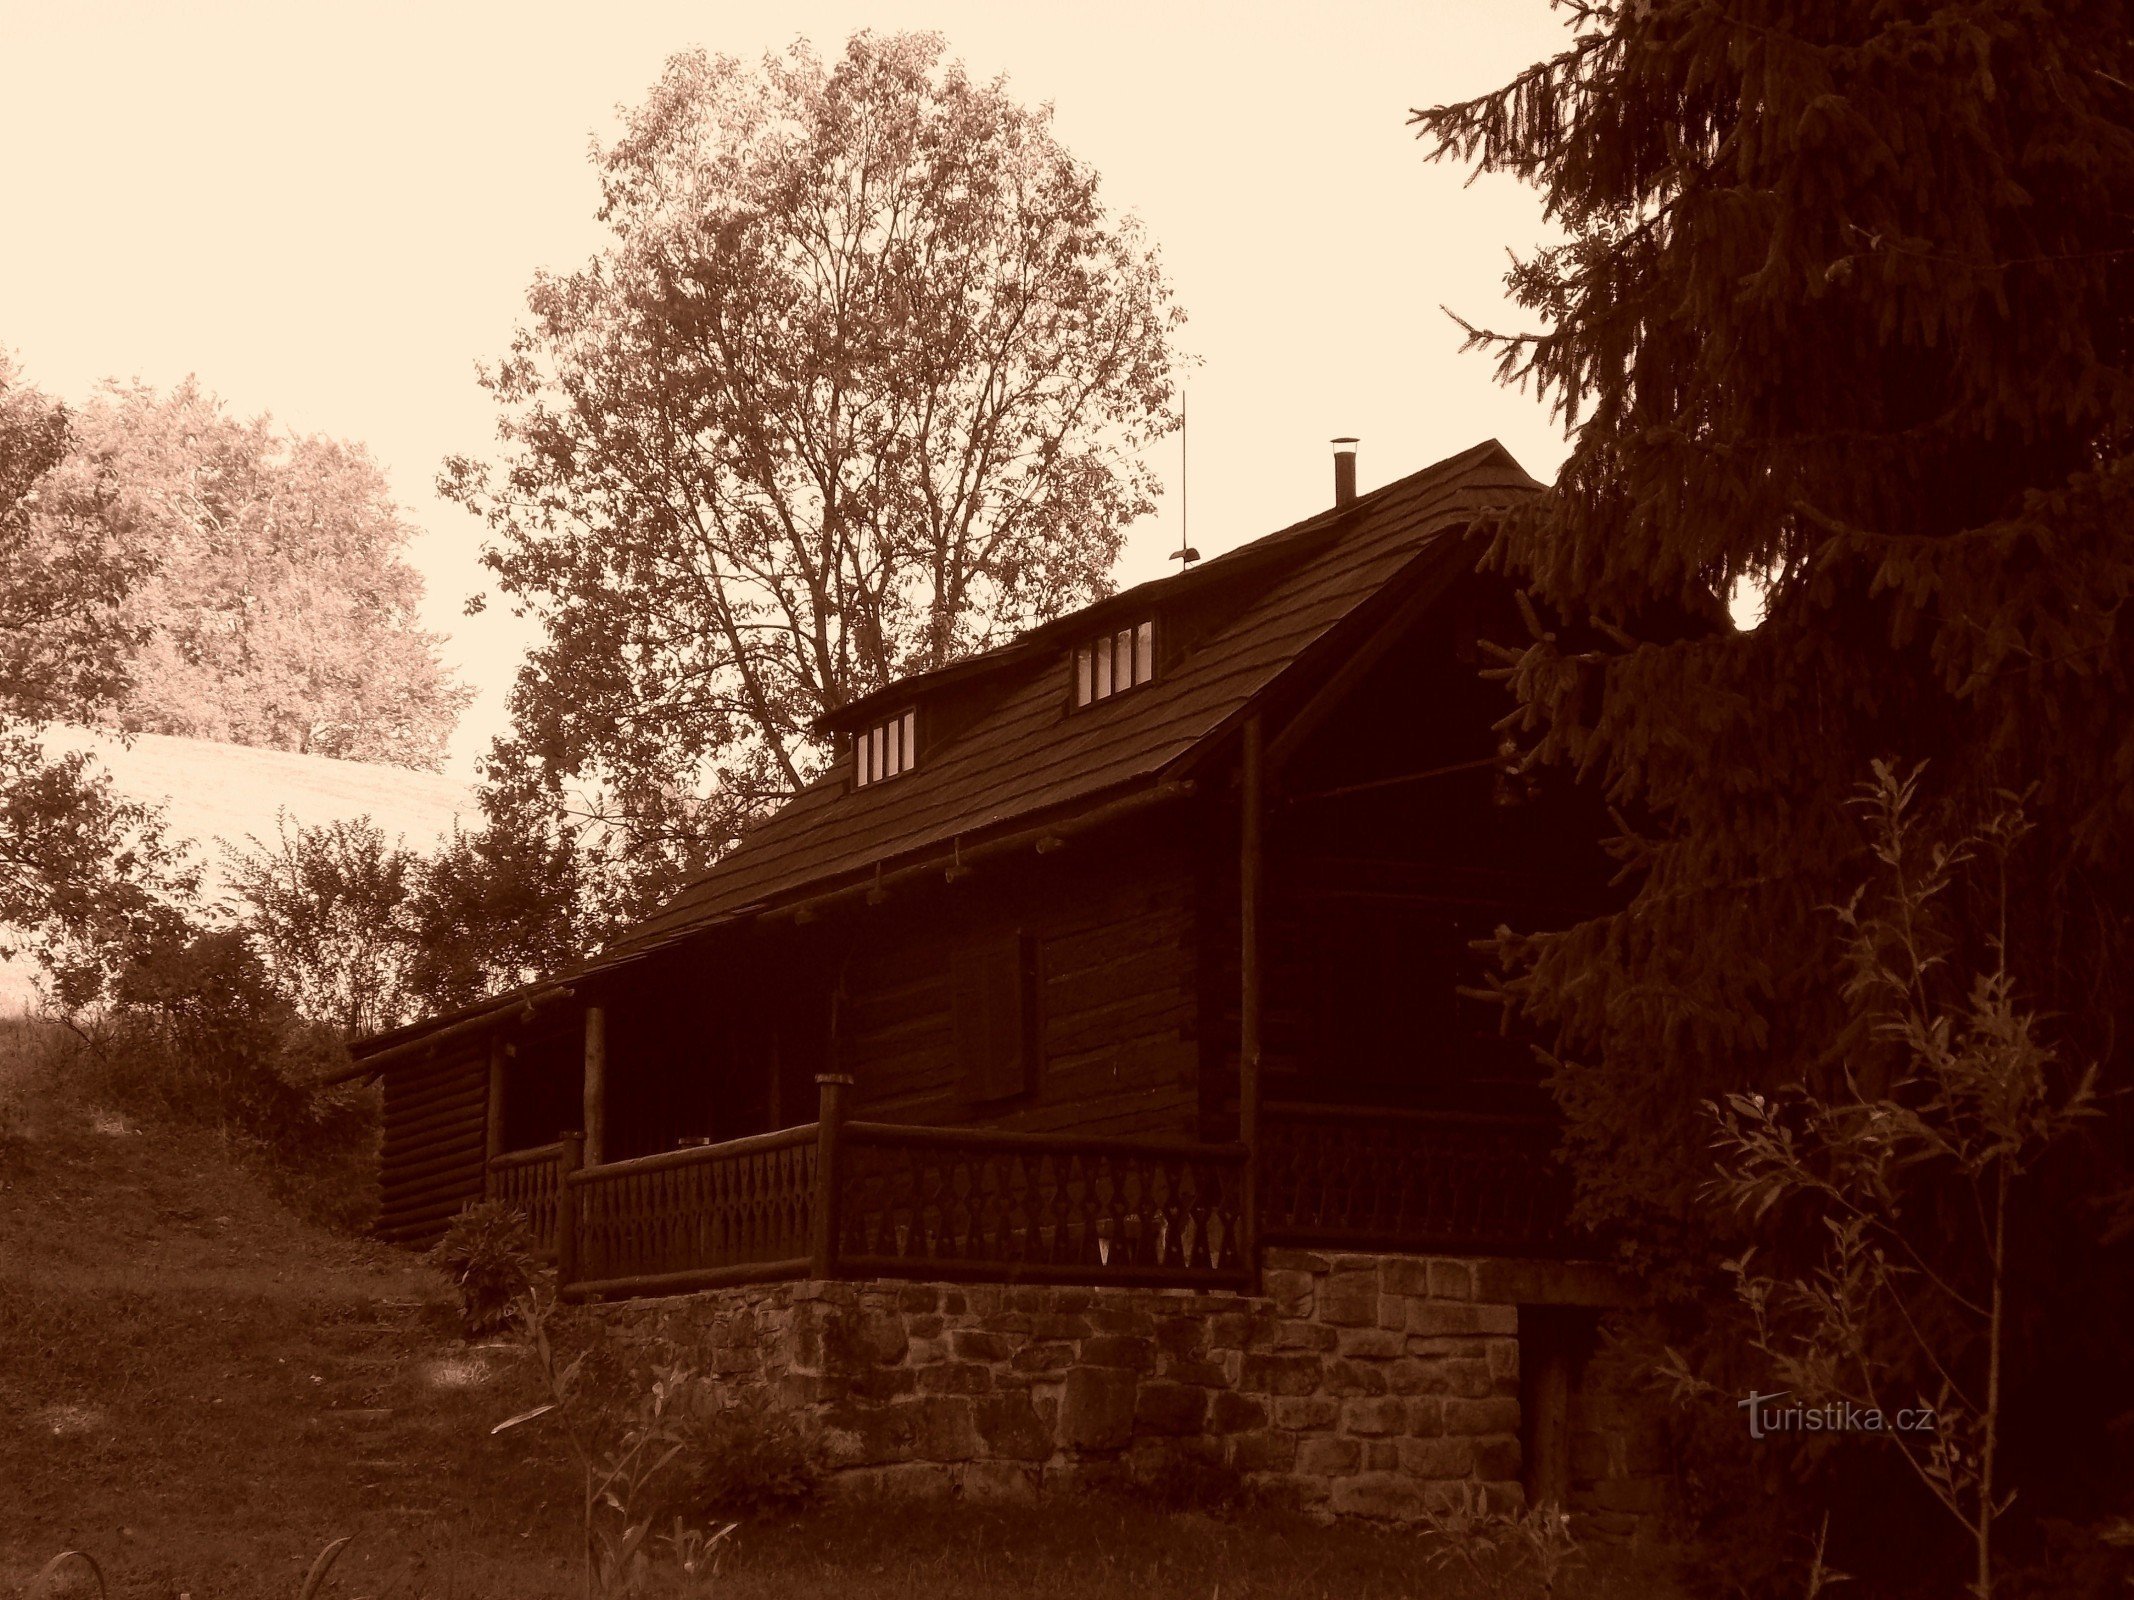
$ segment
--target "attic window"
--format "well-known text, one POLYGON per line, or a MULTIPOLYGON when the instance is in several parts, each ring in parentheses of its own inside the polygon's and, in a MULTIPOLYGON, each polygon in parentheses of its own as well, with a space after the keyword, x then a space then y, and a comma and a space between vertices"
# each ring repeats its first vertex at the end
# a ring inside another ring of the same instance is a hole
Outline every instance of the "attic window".
POLYGON ((1154 679, 1153 620, 1144 621, 1080 645, 1075 652, 1075 706, 1086 707, 1154 679))
POLYGON ((864 787, 909 771, 916 766, 915 709, 905 710, 856 733, 854 739, 854 781, 856 787, 864 787))

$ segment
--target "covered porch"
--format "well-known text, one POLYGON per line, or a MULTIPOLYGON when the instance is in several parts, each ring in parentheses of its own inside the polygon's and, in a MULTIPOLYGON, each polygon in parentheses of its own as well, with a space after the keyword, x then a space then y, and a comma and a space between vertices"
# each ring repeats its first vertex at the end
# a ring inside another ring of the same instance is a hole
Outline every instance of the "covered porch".
POLYGON ((485 1193, 525 1212, 568 1298, 632 1297, 781 1279, 893 1278, 1253 1289, 1263 1247, 1300 1246, 1534 1257, 1569 1251, 1564 1178, 1551 1157, 1552 1129, 1535 1119, 1273 1103, 1264 1108, 1261 1145, 1045 1135, 976 1128, 931 1128, 847 1118, 848 1079, 824 1076, 817 1121, 758 1135, 587 1166, 584 1135, 489 1158, 485 1193))

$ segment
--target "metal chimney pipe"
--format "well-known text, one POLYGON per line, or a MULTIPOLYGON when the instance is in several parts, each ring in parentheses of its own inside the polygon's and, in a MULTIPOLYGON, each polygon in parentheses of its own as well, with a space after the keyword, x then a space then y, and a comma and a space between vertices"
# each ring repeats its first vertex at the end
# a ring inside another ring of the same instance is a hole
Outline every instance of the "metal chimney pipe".
POLYGON ((1353 502, 1357 495, 1356 453, 1359 440, 1354 437, 1340 437, 1333 440, 1335 479, 1335 507, 1345 506, 1353 502))

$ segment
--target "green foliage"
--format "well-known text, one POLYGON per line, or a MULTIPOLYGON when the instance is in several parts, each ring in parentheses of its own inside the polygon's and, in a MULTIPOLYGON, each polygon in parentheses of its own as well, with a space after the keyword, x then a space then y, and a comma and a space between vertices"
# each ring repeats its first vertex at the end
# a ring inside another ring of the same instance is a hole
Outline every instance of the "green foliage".
MULTIPOLYGON (((2028 1313, 2011 1350, 2009 1469, 2027 1515, 2134 1482, 2106 1419, 2134 1411, 2134 1361, 2101 1331, 2134 1317, 2134 1272, 2104 1239, 2104 1195, 2128 1184, 2124 1040, 2134 1036, 2134 927, 2123 914, 2134 886, 2134 636, 2121 626, 2134 579, 2134 90, 2134 20, 2125 4, 1990 0, 1850 6, 1787 0, 1745 8, 1652 0, 1576 7, 1572 46, 1491 95, 1417 114, 1430 150, 1535 183, 1565 239, 1522 260, 1509 284, 1539 326, 1516 336, 1469 330, 1510 381, 1534 383, 1575 431, 1555 490, 1500 520, 1491 558, 1530 593, 1531 637, 1504 643, 1516 734, 1532 766, 1560 765, 1603 788, 1621 818, 1622 909, 1562 931, 1507 935, 1508 997, 1550 1051, 1587 1213, 1624 1226, 1651 1281, 1693 1302, 1740 1247, 1741 1219, 1710 1201, 1707 1102, 1795 1083, 1833 1103, 1867 1039, 1847 930, 1823 912, 1860 880, 1865 851, 1846 804, 1873 761, 1929 766, 1914 801, 1926 837, 1964 839, 2019 793, 2035 825, 2011 865, 2003 940, 2036 953, 2023 1010, 2048 1018, 2066 1059, 2096 1059, 2112 1133, 2054 1148, 2011 1224, 2028 1313), (1723 603, 1741 583, 1762 590, 1763 620, 1737 629, 1723 603)), ((1709 1305, 1699 1359, 1714 1359, 1740 1329, 1709 1305)), ((1832 1524, 1843 1566, 1856 1564, 1845 1506, 1832 1524)), ((1797 1501, 1772 1505, 1804 1536, 1817 1514, 1797 1501)))
POLYGON ((302 1015, 335 1024, 351 1038, 399 1023, 412 1010, 408 968, 416 935, 409 918, 409 900, 425 864, 415 852, 386 841, 383 831, 366 817, 313 827, 296 826, 283 811, 272 845, 255 838, 228 855, 230 886, 243 903, 243 924, 281 993, 302 1015))
POLYGON ((359 444, 281 433, 264 417, 239 421, 190 379, 165 396, 138 385, 108 385, 75 418, 76 442, 56 476, 70 498, 81 501, 85 484, 103 486, 94 519, 103 536, 147 565, 119 608, 141 641, 127 663, 131 681, 119 715, 124 728, 427 768, 440 764, 450 730, 472 693, 453 681, 438 659, 439 639, 416 624, 422 582, 402 554, 414 531, 394 502, 383 474, 359 444))
POLYGON ((452 1280, 460 1300, 463 1331, 470 1339, 502 1331, 517 1324, 520 1303, 533 1291, 539 1276, 535 1244, 523 1212, 497 1201, 487 1201, 470 1206, 459 1212, 426 1258, 452 1280))
POLYGON ((680 1427, 684 1446, 676 1505, 699 1523, 794 1514, 813 1504, 820 1496, 824 1472, 813 1435, 791 1414, 775 1409, 765 1396, 737 1396, 719 1404, 698 1403, 687 1412, 680 1427))
POLYGON ((1149 508, 1155 481, 1138 453, 1177 424, 1170 400, 1180 316, 1138 227, 1106 217, 1093 174, 1055 141, 1049 116, 967 76, 935 36, 860 34, 831 62, 802 45, 755 68, 698 53, 678 55, 598 162, 609 245, 583 271, 537 279, 511 353, 483 377, 501 410, 502 469, 459 458, 447 464, 440 489, 482 516, 496 538, 486 557, 505 593, 545 631, 512 693, 513 733, 491 762, 499 806, 541 809, 577 824, 608 903, 643 903, 708 860, 824 765, 815 718, 898 676, 952 660, 1102 594, 1126 524, 1149 508))
POLYGON ((1462 1485, 1448 1506, 1426 1510, 1423 1525, 1429 1540, 1424 1560, 1434 1572, 1463 1575, 1475 1592, 1506 1600, 1545 1600, 1549 1597, 1600 1592, 1584 1552, 1572 1534, 1568 1515, 1559 1508, 1546 1506, 1514 1509, 1493 1505, 1482 1485, 1462 1485))
POLYGON ((59 964, 62 999, 77 1000, 93 991, 110 966, 169 929, 195 887, 151 808, 120 800, 85 755, 47 759, 34 725, 58 717, 88 718, 109 710, 128 691, 127 657, 140 638, 123 609, 150 564, 142 553, 113 536, 101 518, 109 487, 101 478, 62 472, 75 443, 72 423, 64 410, 18 380, 11 361, 0 351, 0 930, 17 930, 0 941, 0 955, 19 941, 59 964))
POLYGON ((333 1023, 351 1038, 464 1005, 560 967, 582 952, 597 923, 581 913, 574 858, 538 829, 522 835, 497 821, 472 834, 457 831, 429 855, 390 841, 367 817, 307 828, 283 816, 272 842, 255 839, 227 855, 229 883, 243 905, 238 922, 282 995, 306 1016, 333 1023))
POLYGON ((2048 1151, 2095 1115, 2095 1069, 2067 1069, 2024 1004, 2000 934, 2010 856, 2027 830, 2016 807, 1954 845, 1922 841, 1913 814, 1919 779, 1879 767, 1864 796, 1879 875, 1838 913, 1850 941, 1852 972, 1845 995, 1860 1017, 1841 1090, 1734 1094, 1710 1109, 1719 1129, 1716 1196, 1782 1239, 1768 1263, 1744 1254, 1731 1269, 1775 1386, 1811 1406, 1845 1401, 1894 1416, 1903 1408, 1932 1409, 1936 1426, 1922 1437, 1892 1432, 1889 1444, 1964 1532, 1976 1595, 1995 1592, 1994 1527, 2008 1504, 2002 1464, 2004 1366, 2019 1308, 2011 1304, 2010 1222, 2020 1191, 2048 1151), (1960 909, 1968 887, 1984 900, 1986 965, 1972 965, 1960 909))
POLYGON ((676 1361, 654 1368, 641 1382, 617 1384, 618 1372, 588 1366, 596 1351, 613 1358, 613 1348, 596 1342, 565 1360, 550 1333, 556 1310, 553 1299, 529 1294, 518 1302, 519 1325, 549 1398, 542 1405, 496 1424, 493 1434, 544 1421, 563 1441, 580 1475, 583 1591, 587 1598, 638 1591, 650 1573, 652 1552, 663 1542, 676 1566, 691 1580, 715 1571, 717 1553, 737 1525, 731 1522, 714 1529, 689 1520, 692 1477, 706 1467, 694 1450, 718 1439, 695 1420, 709 1395, 698 1374, 676 1361), (671 1529, 657 1544, 650 1539, 656 1525, 671 1519, 671 1529))

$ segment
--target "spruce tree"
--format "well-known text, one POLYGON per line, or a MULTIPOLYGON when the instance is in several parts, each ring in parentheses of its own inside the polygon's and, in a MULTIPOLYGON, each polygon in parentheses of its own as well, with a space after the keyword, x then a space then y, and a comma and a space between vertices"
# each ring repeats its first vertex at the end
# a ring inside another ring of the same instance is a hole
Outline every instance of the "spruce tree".
POLYGON ((1701 1194, 1712 1170, 1705 1102, 1737 1090, 1832 1083, 1863 1060, 1863 1038, 1844 1002, 1843 930, 1828 908, 1864 877, 1866 838, 1848 803, 1879 758, 1908 771, 1922 761, 1921 824, 1958 839, 2018 793, 2036 824, 2011 872, 2008 919, 1977 934, 2006 941, 2069 1063, 2097 1062, 2111 1118, 2064 1156, 2052 1213, 2025 1220, 2033 1290, 2074 1297, 2025 1331, 2033 1488, 2133 1395, 2112 1327, 2130 1279, 2108 1197, 2126 1183, 2130 919, 2134 906, 2134 635, 2118 625, 2134 583, 2134 17, 2123 3, 1628 0, 1576 5, 1571 45, 1492 94, 1415 113, 1428 152, 1535 184, 1562 238, 1517 261, 1508 281, 1537 332, 1467 331, 1508 381, 1533 384, 1561 408, 1573 449, 1552 492, 1501 521, 1490 558, 1533 596, 1537 623, 1506 669, 1528 758, 1602 785, 1621 822, 1622 909, 1564 931, 1508 937, 1511 997, 1551 1048, 1585 1205, 1688 1287, 1732 1240, 1701 1194), (1761 623, 1736 626, 1726 603, 1742 584, 1761 592, 1761 623), (2080 1404, 2052 1415, 2041 1396, 2079 1369, 2080 1404))

